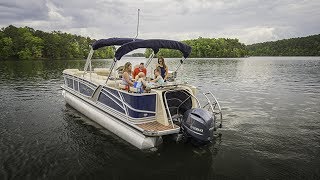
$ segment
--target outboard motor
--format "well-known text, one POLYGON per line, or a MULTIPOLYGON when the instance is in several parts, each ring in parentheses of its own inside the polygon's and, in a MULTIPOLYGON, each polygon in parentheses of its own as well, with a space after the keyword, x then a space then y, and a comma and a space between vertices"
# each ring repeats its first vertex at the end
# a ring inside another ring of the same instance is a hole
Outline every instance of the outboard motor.
POLYGON ((184 114, 181 127, 185 137, 187 135, 187 139, 191 138, 191 142, 195 145, 202 145, 206 144, 212 140, 213 140, 214 136, 214 131, 216 131, 215 126, 215 120, 216 120, 215 116, 212 116, 209 112, 204 109, 198 108, 192 108, 194 109, 187 110, 184 114))

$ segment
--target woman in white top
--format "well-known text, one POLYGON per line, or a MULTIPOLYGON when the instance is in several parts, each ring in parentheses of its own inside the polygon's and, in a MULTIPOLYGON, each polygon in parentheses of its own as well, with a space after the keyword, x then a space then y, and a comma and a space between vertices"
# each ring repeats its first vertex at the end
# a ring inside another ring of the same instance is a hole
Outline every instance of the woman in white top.
POLYGON ((124 66, 122 77, 122 81, 121 84, 126 85, 126 89, 129 89, 129 86, 133 86, 134 82, 133 83, 131 75, 132 73, 132 64, 129 62, 127 62, 124 66))

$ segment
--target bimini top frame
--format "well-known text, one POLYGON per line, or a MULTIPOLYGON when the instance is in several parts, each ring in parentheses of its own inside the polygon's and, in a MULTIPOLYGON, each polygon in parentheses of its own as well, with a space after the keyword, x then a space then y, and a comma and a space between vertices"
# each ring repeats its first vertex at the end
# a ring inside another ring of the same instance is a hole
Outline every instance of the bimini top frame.
POLYGON ((141 48, 151 48, 153 51, 146 63, 146 67, 149 65, 155 54, 159 53, 160 48, 171 49, 179 50, 183 55, 183 57, 180 61, 180 63, 176 69, 175 72, 176 73, 185 59, 190 55, 192 48, 189 46, 183 43, 176 41, 172 40, 156 39, 151 39, 147 40, 140 40, 132 42, 127 43, 118 48, 116 52, 115 53, 115 58, 116 60, 120 60, 124 55, 134 50, 141 48))
MULTIPOLYGON (((94 42, 90 47, 90 51, 88 56, 86 62, 84 69, 84 74, 88 71, 88 67, 89 69, 91 74, 92 69, 91 62, 92 55, 93 57, 94 50, 96 50, 103 47, 112 46, 120 46, 127 43, 135 41, 141 41, 141 39, 125 38, 110 38, 106 39, 101 39, 94 42)), ((114 57, 114 60, 112 64, 110 70, 110 72, 109 77, 116 63, 116 59, 114 57)), ((114 48, 113 50, 115 50, 114 48)))
POLYGON ((110 46, 116 46, 114 45, 122 46, 124 44, 135 41, 141 41, 141 39, 125 38, 109 38, 107 39, 102 39, 95 41, 92 45, 92 49, 95 50, 96 50, 103 47, 110 46))
POLYGON ((184 58, 186 58, 190 55, 191 51, 191 47, 187 45, 177 41, 160 39, 151 39, 147 40, 140 40, 132 42, 127 43, 123 45, 116 51, 115 56, 116 59, 119 60, 126 54, 134 50, 141 48, 151 48, 154 52, 154 54, 157 54, 160 48, 173 49, 178 50, 182 52, 184 58))

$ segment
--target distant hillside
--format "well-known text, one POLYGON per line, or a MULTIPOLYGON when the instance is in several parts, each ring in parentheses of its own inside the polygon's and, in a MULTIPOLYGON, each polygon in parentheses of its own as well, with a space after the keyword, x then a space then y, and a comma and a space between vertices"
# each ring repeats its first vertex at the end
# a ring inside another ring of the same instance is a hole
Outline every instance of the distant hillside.
MULTIPOLYGON (((0 29, 0 60, 11 59, 81 59, 86 58, 89 52, 89 46, 95 40, 87 37, 65 33, 59 31, 45 32, 28 27, 16 27, 11 25, 0 29)), ((259 43, 246 46, 237 39, 223 38, 201 38, 181 41, 193 47, 190 57, 201 58, 222 58, 254 56, 320 56, 320 34, 306 37, 286 39, 272 42, 259 43)), ((111 47, 107 47, 96 50, 92 58, 112 58, 114 55, 113 51, 111 47)), ((157 55, 167 57, 182 57, 182 54, 178 50, 165 49, 161 49, 157 55)), ((147 49, 145 53, 135 53, 128 56, 137 57, 145 56, 147 57, 151 54, 151 50, 147 49)))
MULTIPOLYGON (((192 47, 192 49, 191 53, 189 57, 194 58, 227 58, 244 57, 248 55, 247 53, 246 46, 237 39, 223 38, 204 38, 200 37, 197 39, 186 40, 182 41, 182 42, 192 47)), ((160 50, 157 55, 159 56, 170 57, 182 57, 182 53, 180 51, 169 49, 160 49, 160 50)), ((147 49, 145 53, 146 57, 147 57, 152 53, 152 49, 147 49)))
POLYGON ((130 54, 124 55, 127 57, 145 57, 145 54, 143 53, 132 53, 134 54, 130 54))
MULTIPOLYGON (((94 40, 89 38, 58 31, 46 32, 27 27, 16 27, 12 25, 0 29, 0 60, 11 59, 52 59, 50 60, 59 59, 85 59, 89 52, 89 46, 94 40)), ((237 39, 221 38, 204 38, 200 37, 196 39, 181 41, 193 47, 190 57, 208 58, 213 57, 242 57, 247 56, 246 46, 237 39)), ((93 58, 112 58, 114 54, 111 47, 106 47, 98 50, 94 53, 93 58)), ((161 49, 158 54, 159 55, 167 57, 181 57, 182 55, 179 51, 167 49, 161 49)), ((146 54, 140 53, 136 53, 127 56, 135 57, 148 56, 152 52, 147 49, 146 54)))
MULTIPOLYGON (((89 46, 94 40, 89 38, 62 32, 58 31, 49 32, 45 32, 28 27, 16 27, 11 25, 0 29, 0 60, 11 59, 82 59, 87 57, 89 52, 89 46)), ((93 58, 113 58, 113 52, 111 47, 107 48, 102 48, 98 50, 94 53, 93 58)))
POLYGON ((246 46, 248 51, 249 51, 249 55, 254 56, 320 56, 320 34, 316 35, 315 35, 304 37, 285 39, 271 42, 255 43, 257 44, 248 45, 246 46))

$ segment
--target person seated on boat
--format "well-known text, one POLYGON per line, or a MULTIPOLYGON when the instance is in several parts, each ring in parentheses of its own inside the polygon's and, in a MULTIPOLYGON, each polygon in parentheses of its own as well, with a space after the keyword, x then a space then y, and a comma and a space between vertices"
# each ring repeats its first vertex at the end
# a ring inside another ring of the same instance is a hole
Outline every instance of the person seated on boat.
POLYGON ((131 76, 132 70, 132 64, 130 62, 126 62, 124 66, 122 77, 122 81, 121 83, 123 86, 124 84, 126 88, 124 89, 127 90, 128 90, 130 86, 133 86, 134 84, 134 83, 131 76))
POLYGON ((117 75, 118 73, 119 78, 122 78, 122 74, 124 67, 125 66, 119 66, 116 70, 117 75))
POLYGON ((135 77, 135 81, 138 81, 140 78, 145 79, 146 77, 144 73, 145 72, 139 72, 135 77))
POLYGON ((134 78, 138 77, 136 76, 139 75, 139 77, 146 76, 147 72, 146 68, 144 67, 144 63, 140 63, 139 67, 135 68, 133 72, 132 73, 132 77, 134 78))
POLYGON ((168 67, 165 63, 164 59, 161 55, 158 59, 158 64, 156 66, 157 69, 159 67, 161 71, 161 77, 162 77, 164 81, 166 81, 168 77, 168 67))
POLYGON ((143 85, 144 85, 146 90, 149 90, 154 87, 163 85, 164 84, 164 80, 161 75, 161 71, 160 67, 156 68, 154 71, 155 79, 154 79, 149 82, 142 80, 143 85))
POLYGON ((144 79, 143 78, 139 78, 136 82, 135 80, 133 87, 136 88, 136 92, 135 90, 136 93, 140 93, 144 92, 145 86, 143 84, 144 79))

